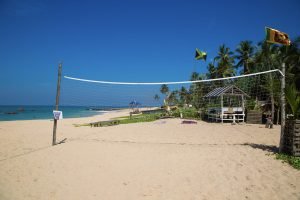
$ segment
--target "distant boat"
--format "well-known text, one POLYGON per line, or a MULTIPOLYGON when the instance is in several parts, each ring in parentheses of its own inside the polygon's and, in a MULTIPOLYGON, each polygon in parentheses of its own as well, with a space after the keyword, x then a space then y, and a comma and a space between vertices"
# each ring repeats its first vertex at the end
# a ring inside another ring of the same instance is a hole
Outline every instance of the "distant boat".
POLYGON ((109 111, 116 110, 120 110, 120 108, 105 107, 100 108, 94 107, 96 108, 86 108, 86 110, 95 111, 109 111))
POLYGON ((105 109, 100 108, 87 108, 86 110, 97 111, 101 111, 105 109))
POLYGON ((18 114, 18 112, 5 112, 5 114, 9 114, 10 115, 14 114, 18 114))

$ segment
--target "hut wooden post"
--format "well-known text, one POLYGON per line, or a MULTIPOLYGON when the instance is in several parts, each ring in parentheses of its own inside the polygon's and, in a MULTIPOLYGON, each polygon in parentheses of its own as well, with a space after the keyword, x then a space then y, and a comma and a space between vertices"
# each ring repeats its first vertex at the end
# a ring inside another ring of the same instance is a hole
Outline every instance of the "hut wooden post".
POLYGON ((243 114, 242 118, 243 118, 242 122, 246 121, 245 120, 245 106, 244 99, 244 95, 241 96, 242 102, 242 110, 243 114))
POLYGON ((220 115, 221 119, 222 124, 223 122, 223 95, 221 95, 221 113, 220 115))

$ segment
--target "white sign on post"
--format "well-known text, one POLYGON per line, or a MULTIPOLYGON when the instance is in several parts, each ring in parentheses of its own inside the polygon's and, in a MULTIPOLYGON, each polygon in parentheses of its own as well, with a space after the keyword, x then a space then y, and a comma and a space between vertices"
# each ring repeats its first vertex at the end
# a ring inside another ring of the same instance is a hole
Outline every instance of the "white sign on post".
POLYGON ((59 120, 63 119, 63 115, 62 111, 53 111, 53 113, 54 119, 59 120))

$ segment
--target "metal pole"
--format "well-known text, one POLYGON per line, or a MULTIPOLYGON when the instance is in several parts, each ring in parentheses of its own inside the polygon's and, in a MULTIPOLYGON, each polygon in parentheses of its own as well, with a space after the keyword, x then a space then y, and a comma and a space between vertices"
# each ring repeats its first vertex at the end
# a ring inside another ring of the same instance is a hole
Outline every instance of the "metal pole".
MULTIPOLYGON (((60 91, 61 75, 62 67, 62 63, 59 63, 58 70, 58 75, 57 86, 56 101, 56 105, 55 110, 58 111, 59 99, 60 95, 60 91)), ((54 119, 53 132, 53 136, 52 145, 56 145, 56 137, 57 123, 57 119, 54 119)))
POLYGON ((283 76, 281 78, 281 132, 279 148, 279 152, 282 152, 283 148, 284 137, 285 121, 285 104, 286 106, 285 97, 285 63, 282 63, 282 70, 283 76))

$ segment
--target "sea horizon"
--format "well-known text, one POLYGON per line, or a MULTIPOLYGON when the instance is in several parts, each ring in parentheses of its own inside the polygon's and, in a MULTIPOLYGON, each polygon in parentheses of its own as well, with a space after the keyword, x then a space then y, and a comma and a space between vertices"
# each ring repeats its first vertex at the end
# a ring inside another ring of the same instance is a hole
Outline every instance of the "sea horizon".
MULTIPOLYGON (((51 119, 53 119, 53 110, 55 110, 55 105, 0 105, 0 121, 9 121, 28 120, 51 119)), ((121 109, 128 108, 128 106, 88 106, 68 105, 61 105, 58 110, 63 112, 63 118, 74 118, 87 117, 104 114, 105 112, 121 109)))

